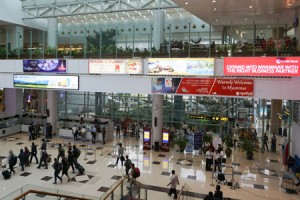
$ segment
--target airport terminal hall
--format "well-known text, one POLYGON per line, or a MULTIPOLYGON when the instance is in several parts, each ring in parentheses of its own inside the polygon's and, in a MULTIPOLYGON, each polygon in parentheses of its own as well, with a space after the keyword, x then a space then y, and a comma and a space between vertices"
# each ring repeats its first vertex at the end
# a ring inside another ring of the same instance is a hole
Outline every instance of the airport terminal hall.
POLYGON ((0 200, 9 200, 216 200, 300 200, 300 0, 0 0, 0 200))

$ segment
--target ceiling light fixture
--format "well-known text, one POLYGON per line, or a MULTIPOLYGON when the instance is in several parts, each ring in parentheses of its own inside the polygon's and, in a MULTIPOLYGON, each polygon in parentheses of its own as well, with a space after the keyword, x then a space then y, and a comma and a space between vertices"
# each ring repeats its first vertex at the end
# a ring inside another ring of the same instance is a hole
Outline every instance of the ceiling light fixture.
POLYGON ((216 0, 213 0, 212 3, 216 3, 216 0))
POLYGON ((250 9, 254 7, 252 6, 251 4, 249 7, 250 9))
POLYGON ((187 2, 186 0, 185 5, 188 5, 188 1, 187 2))

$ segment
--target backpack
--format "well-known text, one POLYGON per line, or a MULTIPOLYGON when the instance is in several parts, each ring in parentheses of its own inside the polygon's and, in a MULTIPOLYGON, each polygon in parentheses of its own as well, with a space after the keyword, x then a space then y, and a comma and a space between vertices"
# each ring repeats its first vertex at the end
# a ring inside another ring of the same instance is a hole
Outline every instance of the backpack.
POLYGON ((14 167, 17 163, 17 156, 15 155, 14 154, 11 158, 11 163, 14 167))
POLYGON ((140 177, 140 171, 138 167, 137 167, 135 168, 134 169, 133 178, 137 178, 140 177))
POLYGON ((80 149, 76 148, 76 151, 74 151, 74 157, 78 158, 79 157, 81 153, 80 149))
POLYGON ((60 171, 63 169, 62 163, 58 163, 57 170, 60 171))

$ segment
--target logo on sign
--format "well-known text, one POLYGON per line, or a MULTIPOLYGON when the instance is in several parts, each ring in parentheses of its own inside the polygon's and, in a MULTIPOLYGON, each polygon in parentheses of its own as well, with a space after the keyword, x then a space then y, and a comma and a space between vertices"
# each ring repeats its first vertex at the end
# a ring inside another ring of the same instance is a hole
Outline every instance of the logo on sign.
POLYGON ((290 60, 282 59, 278 58, 277 60, 276 58, 276 63, 279 64, 292 63, 298 63, 298 60, 290 60))

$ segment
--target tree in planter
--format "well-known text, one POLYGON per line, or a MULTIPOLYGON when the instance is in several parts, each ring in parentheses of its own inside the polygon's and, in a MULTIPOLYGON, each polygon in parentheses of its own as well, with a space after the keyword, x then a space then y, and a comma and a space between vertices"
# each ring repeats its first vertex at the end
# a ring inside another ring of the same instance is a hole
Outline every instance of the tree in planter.
POLYGON ((203 144, 202 151, 204 154, 205 154, 208 149, 208 148, 209 147, 204 144, 209 144, 212 143, 213 139, 213 135, 211 134, 206 133, 204 134, 203 135, 203 142, 204 146, 203 144))
POLYGON ((230 157, 232 152, 232 149, 231 149, 233 146, 233 135, 231 134, 226 134, 224 138, 224 142, 226 146, 225 152, 226 156, 226 157, 230 157))
POLYGON ((183 135, 184 136, 180 136, 175 139, 176 140, 171 141, 171 147, 175 147, 173 146, 178 145, 179 149, 180 152, 184 152, 186 146, 188 142, 188 139, 183 135))
MULTIPOLYGON (((115 42, 116 31, 115 29, 111 29, 109 30, 103 31, 101 37, 101 49, 107 49, 107 47, 110 51, 112 48, 115 49, 116 41, 115 42)), ((87 51, 89 52, 96 49, 98 51, 100 51, 100 32, 98 32, 94 31, 95 35, 91 36, 92 35, 87 36, 86 41, 87 39, 87 51)))
POLYGON ((253 153, 256 149, 255 142, 254 142, 248 138, 244 137, 242 138, 241 139, 242 143, 241 144, 241 150, 246 152, 246 155, 248 160, 252 160, 253 158, 253 153))

